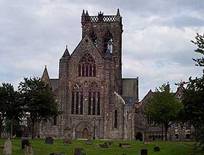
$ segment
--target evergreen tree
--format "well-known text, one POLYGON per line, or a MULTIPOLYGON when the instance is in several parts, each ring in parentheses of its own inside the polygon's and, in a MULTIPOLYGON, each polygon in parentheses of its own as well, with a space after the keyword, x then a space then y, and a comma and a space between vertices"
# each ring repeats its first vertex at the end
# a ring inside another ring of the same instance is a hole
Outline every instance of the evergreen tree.
POLYGON ((25 108, 24 106, 24 108, 25 112, 29 113, 29 118, 31 121, 32 126, 31 128, 32 138, 36 137, 34 129, 36 123, 41 121, 42 120, 46 120, 52 117, 54 117, 58 115, 57 103, 56 102, 53 94, 49 86, 47 85, 42 81, 38 78, 25 78, 23 82, 21 82, 19 86, 19 90, 24 97, 25 108))

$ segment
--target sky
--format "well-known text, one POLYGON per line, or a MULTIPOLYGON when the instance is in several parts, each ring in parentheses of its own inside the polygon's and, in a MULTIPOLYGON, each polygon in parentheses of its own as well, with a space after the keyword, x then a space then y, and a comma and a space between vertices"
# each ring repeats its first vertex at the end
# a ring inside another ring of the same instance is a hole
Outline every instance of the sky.
POLYGON ((150 89, 154 90, 163 84, 169 82, 173 91, 177 90, 175 84, 181 81, 187 81, 189 77, 199 77, 202 73, 202 68, 196 66, 192 59, 202 56, 194 52, 196 46, 190 42, 195 39, 196 33, 204 34, 204 0, 122 0, 60 0, 0 0, 0 83, 6 82, 11 83, 17 88, 18 84, 25 77, 41 76, 46 64, 51 78, 58 78, 59 60, 63 53, 67 44, 70 54, 81 40, 81 14, 83 9, 88 10, 90 15, 96 15, 101 11, 106 15, 115 15, 119 7, 123 22, 123 39, 122 48, 123 56, 122 60, 123 70, 123 77, 139 77, 139 99, 141 100, 150 89))

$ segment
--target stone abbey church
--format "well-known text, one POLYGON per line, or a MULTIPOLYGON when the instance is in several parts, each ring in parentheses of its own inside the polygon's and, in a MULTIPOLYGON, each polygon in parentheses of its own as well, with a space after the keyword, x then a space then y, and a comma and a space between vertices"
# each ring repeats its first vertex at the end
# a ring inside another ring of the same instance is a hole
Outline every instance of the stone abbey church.
POLYGON ((82 31, 82 36, 81 40, 70 56, 70 54, 67 47, 59 61, 59 78, 55 79, 50 79, 46 67, 45 69, 42 78, 53 90, 59 105, 59 109, 63 113, 52 121, 41 123, 39 133, 41 137, 46 136, 63 137, 68 136, 72 138, 95 138, 128 139, 132 139, 134 136, 134 128, 133 107, 134 103, 138 101, 138 78, 122 78, 122 31, 123 33, 122 18, 118 9, 117 15, 105 15, 101 12, 96 16, 90 16, 87 11, 82 13, 81 19, 82 31))
MULTIPOLYGON (((61 114, 57 117, 49 121, 40 123, 38 127, 38 135, 41 137, 47 137, 49 136, 61 138, 68 137, 74 139, 78 138, 109 139, 137 139, 141 140, 148 139, 161 139, 163 136, 163 131, 161 127, 152 125, 144 115, 144 107, 147 102, 147 98, 151 97, 154 93, 150 91, 139 103, 138 98, 138 78, 122 78, 122 33, 123 31, 122 18, 118 9, 116 15, 105 15, 101 12, 96 16, 90 16, 88 11, 82 13, 81 19, 82 31, 82 37, 80 42, 71 54, 66 48, 59 61, 59 78, 55 79, 50 79, 46 67, 42 76, 42 80, 50 86, 56 97, 58 103, 58 107, 61 114)), ((179 88, 175 95, 179 97, 182 93, 183 88, 179 88)), ((172 137, 179 133, 173 128, 171 133, 172 137)), ((190 130, 185 129, 185 132, 190 130)))

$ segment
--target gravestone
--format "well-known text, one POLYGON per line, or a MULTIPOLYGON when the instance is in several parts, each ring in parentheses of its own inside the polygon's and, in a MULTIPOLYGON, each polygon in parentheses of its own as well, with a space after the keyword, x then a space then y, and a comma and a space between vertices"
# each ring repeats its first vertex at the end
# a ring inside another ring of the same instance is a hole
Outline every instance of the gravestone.
POLYGON ((90 145, 92 145, 92 141, 93 140, 89 139, 85 141, 85 144, 90 145))
POLYGON ((102 148, 109 148, 109 146, 107 142, 102 143, 104 144, 100 144, 98 145, 102 148))
POLYGON ((119 147, 124 148, 130 148, 132 146, 128 143, 119 143, 119 147))
POLYGON ((26 145, 27 147, 29 145, 29 141, 28 137, 22 137, 21 140, 21 148, 24 149, 26 145))
POLYGON ((45 142, 45 144, 53 144, 54 143, 54 139, 51 137, 46 137, 45 142))
POLYGON ((141 155, 148 155, 148 150, 146 149, 141 149, 141 155))
POLYGON ((74 153, 74 155, 86 155, 86 154, 83 148, 75 148, 74 153))
POLYGON ((154 148, 154 152, 159 152, 160 151, 160 147, 159 146, 155 146, 154 148))
POLYGON ((71 139, 67 138, 66 137, 63 141, 64 144, 71 144, 72 143, 71 139))
POLYGON ((48 155, 66 155, 63 153, 51 153, 48 155))
POLYGON ((33 155, 33 150, 31 144, 30 143, 27 145, 25 145, 24 154, 27 155, 33 155))
POLYGON ((107 142, 110 147, 113 143, 112 141, 111 141, 109 141, 107 142))
POLYGON ((12 153, 12 144, 10 138, 8 138, 5 142, 4 144, 3 155, 11 155, 12 153))

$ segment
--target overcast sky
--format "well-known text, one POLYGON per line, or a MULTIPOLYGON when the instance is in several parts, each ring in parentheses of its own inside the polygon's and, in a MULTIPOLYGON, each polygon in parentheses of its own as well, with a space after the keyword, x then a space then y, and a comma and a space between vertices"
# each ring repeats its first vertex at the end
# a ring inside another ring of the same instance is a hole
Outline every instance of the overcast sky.
POLYGON ((71 54, 81 39, 81 22, 80 24, 81 14, 83 9, 88 10, 90 15, 96 15, 100 10, 106 14, 116 14, 117 8, 119 8, 123 21, 123 77, 139 77, 139 85, 140 101, 150 88, 153 90, 164 83, 169 82, 175 91, 174 83, 182 80, 186 81, 190 76, 195 77, 201 75, 202 71, 201 67, 196 67, 191 59, 201 56, 193 52, 196 47, 189 41, 195 38, 196 33, 204 33, 204 0, 108 0, 49 0, 0 0, 0 83, 5 82, 11 83, 16 87, 23 77, 37 76, 41 76, 45 65, 47 64, 50 78, 58 78, 58 66, 59 60, 63 53, 67 44, 71 54))

